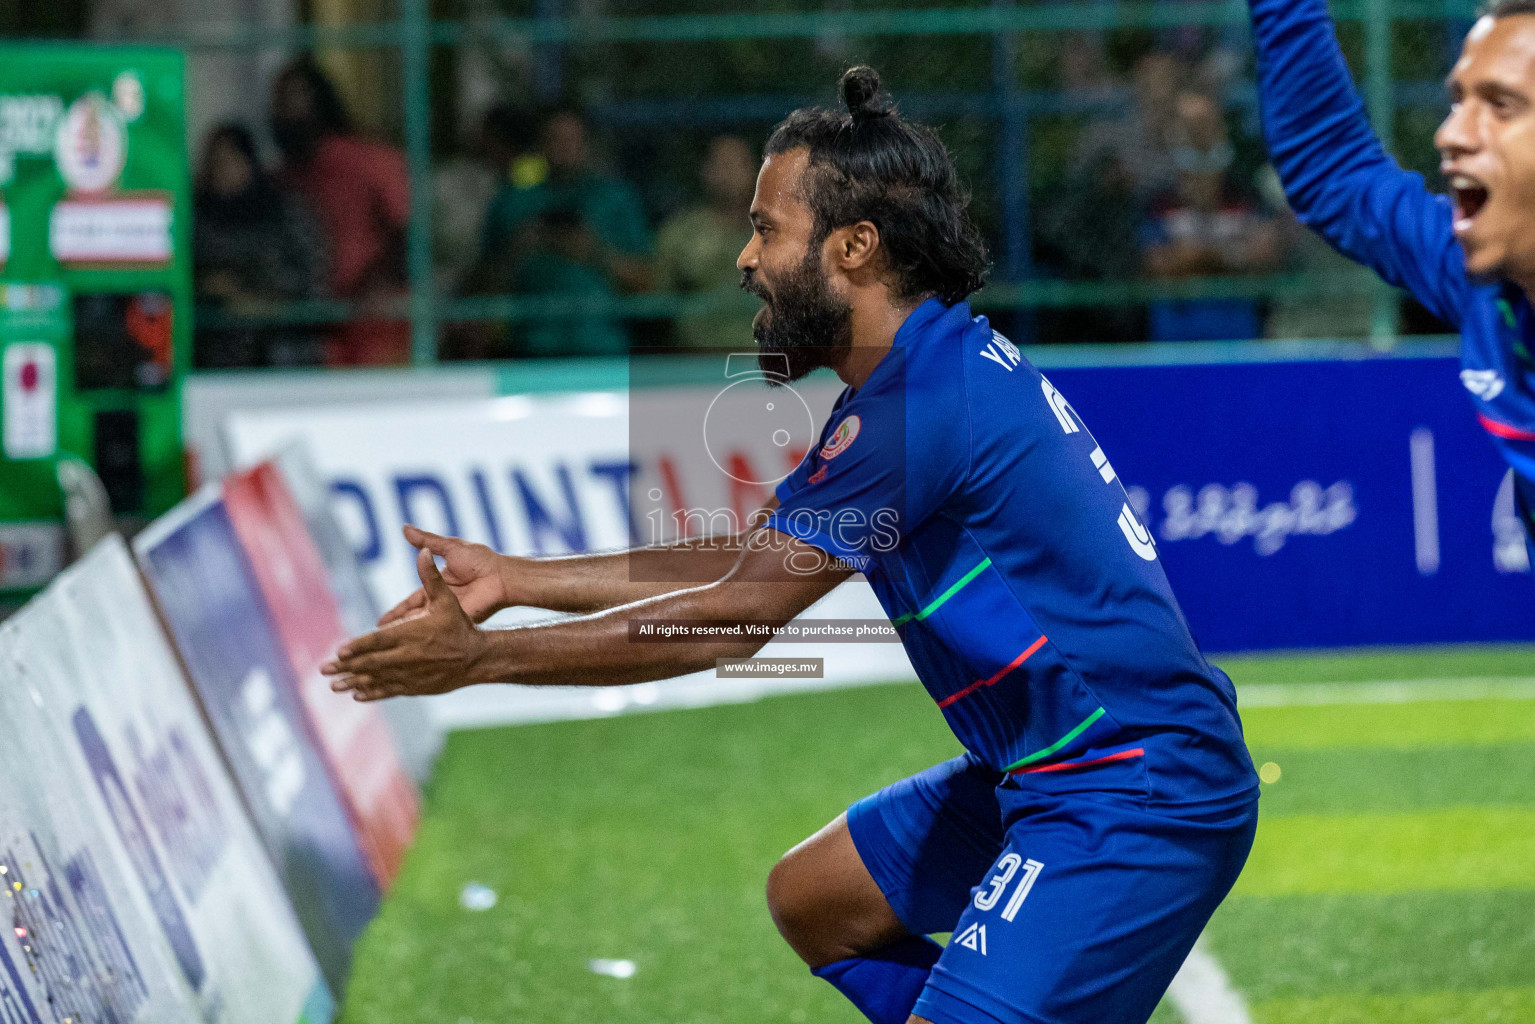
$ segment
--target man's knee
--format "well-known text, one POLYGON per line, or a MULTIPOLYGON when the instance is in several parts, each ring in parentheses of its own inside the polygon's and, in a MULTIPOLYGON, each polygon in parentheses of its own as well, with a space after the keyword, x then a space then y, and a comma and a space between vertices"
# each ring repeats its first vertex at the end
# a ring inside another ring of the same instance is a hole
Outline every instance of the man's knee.
POLYGON ((796 848, 787 853, 774 865, 767 878, 766 895, 769 912, 781 935, 799 952, 802 944, 813 941, 818 928, 817 894, 812 872, 796 848))
POLYGON ((845 820, 841 817, 785 854, 769 873, 766 893, 769 910, 781 935, 804 961, 813 968, 863 954, 897 941, 907 934, 854 848, 845 820))

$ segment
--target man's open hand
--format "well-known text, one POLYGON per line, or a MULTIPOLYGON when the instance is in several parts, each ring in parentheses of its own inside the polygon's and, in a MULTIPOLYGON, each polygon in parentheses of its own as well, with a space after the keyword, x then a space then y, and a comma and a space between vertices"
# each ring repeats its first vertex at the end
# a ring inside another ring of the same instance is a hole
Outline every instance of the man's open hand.
MULTIPOLYGON (((470 620, 477 624, 511 604, 502 572, 503 557, 487 546, 427 532, 407 524, 403 529, 407 542, 419 549, 423 548, 444 559, 441 576, 470 620)), ((422 613, 428 604, 425 588, 414 592, 379 618, 378 626, 385 627, 422 613)))
POLYGON ((320 671, 335 678, 330 687, 337 692, 351 691, 357 701, 367 701, 396 696, 441 694, 478 680, 469 676, 489 647, 486 635, 475 626, 435 564, 430 546, 418 551, 417 564, 422 586, 421 613, 345 644, 320 671))

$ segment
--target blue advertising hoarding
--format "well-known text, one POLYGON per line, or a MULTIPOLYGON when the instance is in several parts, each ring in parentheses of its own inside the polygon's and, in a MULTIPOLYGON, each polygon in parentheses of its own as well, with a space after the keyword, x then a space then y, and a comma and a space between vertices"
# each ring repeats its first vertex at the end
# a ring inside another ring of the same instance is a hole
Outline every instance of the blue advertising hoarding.
POLYGON ((379 891, 332 780, 319 755, 295 696, 290 666, 221 501, 207 495, 191 499, 138 538, 137 554, 235 777, 284 882, 312 948, 334 992, 344 989, 353 944, 378 908, 379 891))
POLYGON ((1458 362, 1442 358, 1383 358, 1357 360, 1062 368, 1046 372, 1100 441, 1154 538, 1170 579, 1198 639, 1209 651, 1535 639, 1535 590, 1503 463, 1478 425, 1458 381, 1458 362))

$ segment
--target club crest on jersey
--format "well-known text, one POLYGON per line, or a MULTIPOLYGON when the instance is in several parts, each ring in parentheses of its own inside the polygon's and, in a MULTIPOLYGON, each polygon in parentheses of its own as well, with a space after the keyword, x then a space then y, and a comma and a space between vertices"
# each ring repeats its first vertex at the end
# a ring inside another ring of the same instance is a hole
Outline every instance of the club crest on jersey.
POLYGON ((861 421, 858 415, 854 414, 849 416, 840 423, 830 439, 820 448, 820 456, 824 459, 833 459, 849 448, 859 434, 861 427, 861 421))
POLYGON ((1491 401, 1504 390, 1505 382, 1502 376, 1495 370, 1483 370, 1463 369, 1460 374, 1460 378, 1466 389, 1484 401, 1491 401))

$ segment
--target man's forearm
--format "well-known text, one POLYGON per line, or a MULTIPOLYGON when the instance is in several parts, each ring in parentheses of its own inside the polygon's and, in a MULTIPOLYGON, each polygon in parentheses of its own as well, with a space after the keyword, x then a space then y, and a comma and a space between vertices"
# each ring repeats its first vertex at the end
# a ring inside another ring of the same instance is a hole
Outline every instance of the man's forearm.
MULTIPOLYGON (((727 588, 742 588, 745 584, 720 582, 671 592, 570 620, 509 629, 484 631, 485 647, 470 667, 464 684, 496 682, 535 685, 610 686, 665 679, 713 667, 720 657, 746 657, 756 652, 766 640, 735 641, 726 639, 691 642, 650 642, 637 640, 630 635, 630 619, 718 619, 727 588)), ((772 622, 787 622, 795 612, 734 598, 728 602, 747 615, 760 615, 772 622)))
POLYGON ((562 622, 504 630, 477 629, 436 566, 430 548, 423 547, 416 560, 424 597, 423 611, 343 645, 322 669, 336 691, 352 691, 358 700, 441 693, 479 682, 504 682, 528 685, 614 685, 656 680, 711 667, 719 657, 749 656, 772 636, 771 628, 744 640, 724 636, 702 641, 674 642, 630 635, 630 621, 639 618, 698 620, 715 623, 754 622, 781 626, 851 575, 844 566, 814 557, 812 566, 801 556, 818 554, 818 550, 790 538, 782 548, 748 542, 732 568, 717 582, 691 587, 562 622))
POLYGON ((506 591, 518 603, 565 612, 588 613, 621 606, 723 579, 739 558, 743 541, 739 536, 687 540, 673 545, 637 548, 626 551, 535 559, 507 558, 502 567, 506 591))

